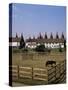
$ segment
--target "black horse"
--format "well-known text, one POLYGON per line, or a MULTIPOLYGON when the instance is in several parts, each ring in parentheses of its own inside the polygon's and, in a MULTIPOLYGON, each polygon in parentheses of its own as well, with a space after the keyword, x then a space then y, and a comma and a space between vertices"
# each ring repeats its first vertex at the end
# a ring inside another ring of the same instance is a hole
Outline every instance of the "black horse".
POLYGON ((46 66, 51 65, 51 66, 56 65, 56 61, 49 60, 46 62, 46 66))

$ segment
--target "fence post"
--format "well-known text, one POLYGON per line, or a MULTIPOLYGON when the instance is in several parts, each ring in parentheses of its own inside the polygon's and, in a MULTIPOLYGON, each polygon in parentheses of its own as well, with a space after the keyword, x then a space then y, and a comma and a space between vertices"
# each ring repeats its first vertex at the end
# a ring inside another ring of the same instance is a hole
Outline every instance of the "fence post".
POLYGON ((67 63, 66 65, 66 60, 65 58, 65 62, 64 66, 65 64, 64 68, 66 68, 64 70, 66 75, 66 69, 67 63))
POLYGON ((32 68, 32 81, 33 79, 33 66, 32 68))
POLYGON ((18 66, 18 80, 19 78, 19 64, 18 66))
POLYGON ((59 75, 60 73, 59 80, 61 76, 61 63, 59 63, 59 75))
POLYGON ((49 79, 48 68, 47 69, 47 85, 49 83, 49 79))
POLYGON ((56 81, 56 69, 57 65, 55 65, 55 83, 56 81))

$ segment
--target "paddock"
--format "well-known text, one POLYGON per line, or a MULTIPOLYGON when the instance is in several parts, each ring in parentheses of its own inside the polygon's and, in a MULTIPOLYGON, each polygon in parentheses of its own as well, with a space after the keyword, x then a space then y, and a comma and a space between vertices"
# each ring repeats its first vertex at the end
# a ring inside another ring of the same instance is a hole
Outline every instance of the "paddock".
POLYGON ((10 72, 12 72, 12 75, 9 75, 12 77, 12 81, 15 82, 16 82, 27 85, 36 85, 41 84, 39 85, 44 84, 52 84, 63 83, 64 81, 65 79, 66 81, 66 63, 67 62, 63 61, 62 62, 52 67, 50 66, 49 68, 49 66, 46 68, 40 68, 26 67, 14 65, 10 66, 10 72))

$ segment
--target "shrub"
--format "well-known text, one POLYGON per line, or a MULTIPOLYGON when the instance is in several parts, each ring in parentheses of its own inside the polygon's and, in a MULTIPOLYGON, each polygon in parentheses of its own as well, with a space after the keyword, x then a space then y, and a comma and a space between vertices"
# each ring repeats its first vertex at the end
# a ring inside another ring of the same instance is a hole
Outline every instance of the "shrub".
POLYGON ((50 54, 51 50, 51 49, 47 49, 47 50, 50 54))
POLYGON ((20 49, 16 48, 14 48, 12 49, 13 53, 20 53, 21 52, 20 49))
POLYGON ((35 48, 36 51, 41 52, 45 52, 45 45, 42 44, 38 46, 35 48))
POLYGON ((27 48, 23 48, 22 51, 23 52, 27 52, 29 50, 27 48))
POLYGON ((62 52, 62 49, 60 45, 59 50, 59 52, 62 52))

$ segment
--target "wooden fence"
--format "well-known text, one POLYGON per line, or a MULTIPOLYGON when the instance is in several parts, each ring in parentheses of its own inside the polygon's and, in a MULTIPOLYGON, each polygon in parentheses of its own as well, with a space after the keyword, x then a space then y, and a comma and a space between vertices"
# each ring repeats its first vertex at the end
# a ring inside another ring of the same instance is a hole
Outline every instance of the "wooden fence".
POLYGON ((48 83, 62 83, 66 78, 66 61, 63 61, 61 62, 55 66, 54 67, 50 67, 48 70, 48 83))
POLYGON ((23 66, 16 66, 14 65, 14 66, 9 66, 13 68, 10 68, 10 71, 12 71, 12 78, 13 78, 13 80, 18 80, 18 79, 26 78, 26 79, 32 79, 32 80, 40 80, 40 81, 45 81, 47 84, 52 84, 52 83, 60 83, 64 81, 66 75, 66 64, 65 61, 63 61, 55 66, 52 67, 47 67, 47 68, 33 68, 33 67, 23 67, 23 66), (12 69, 12 70, 11 70, 12 69))

